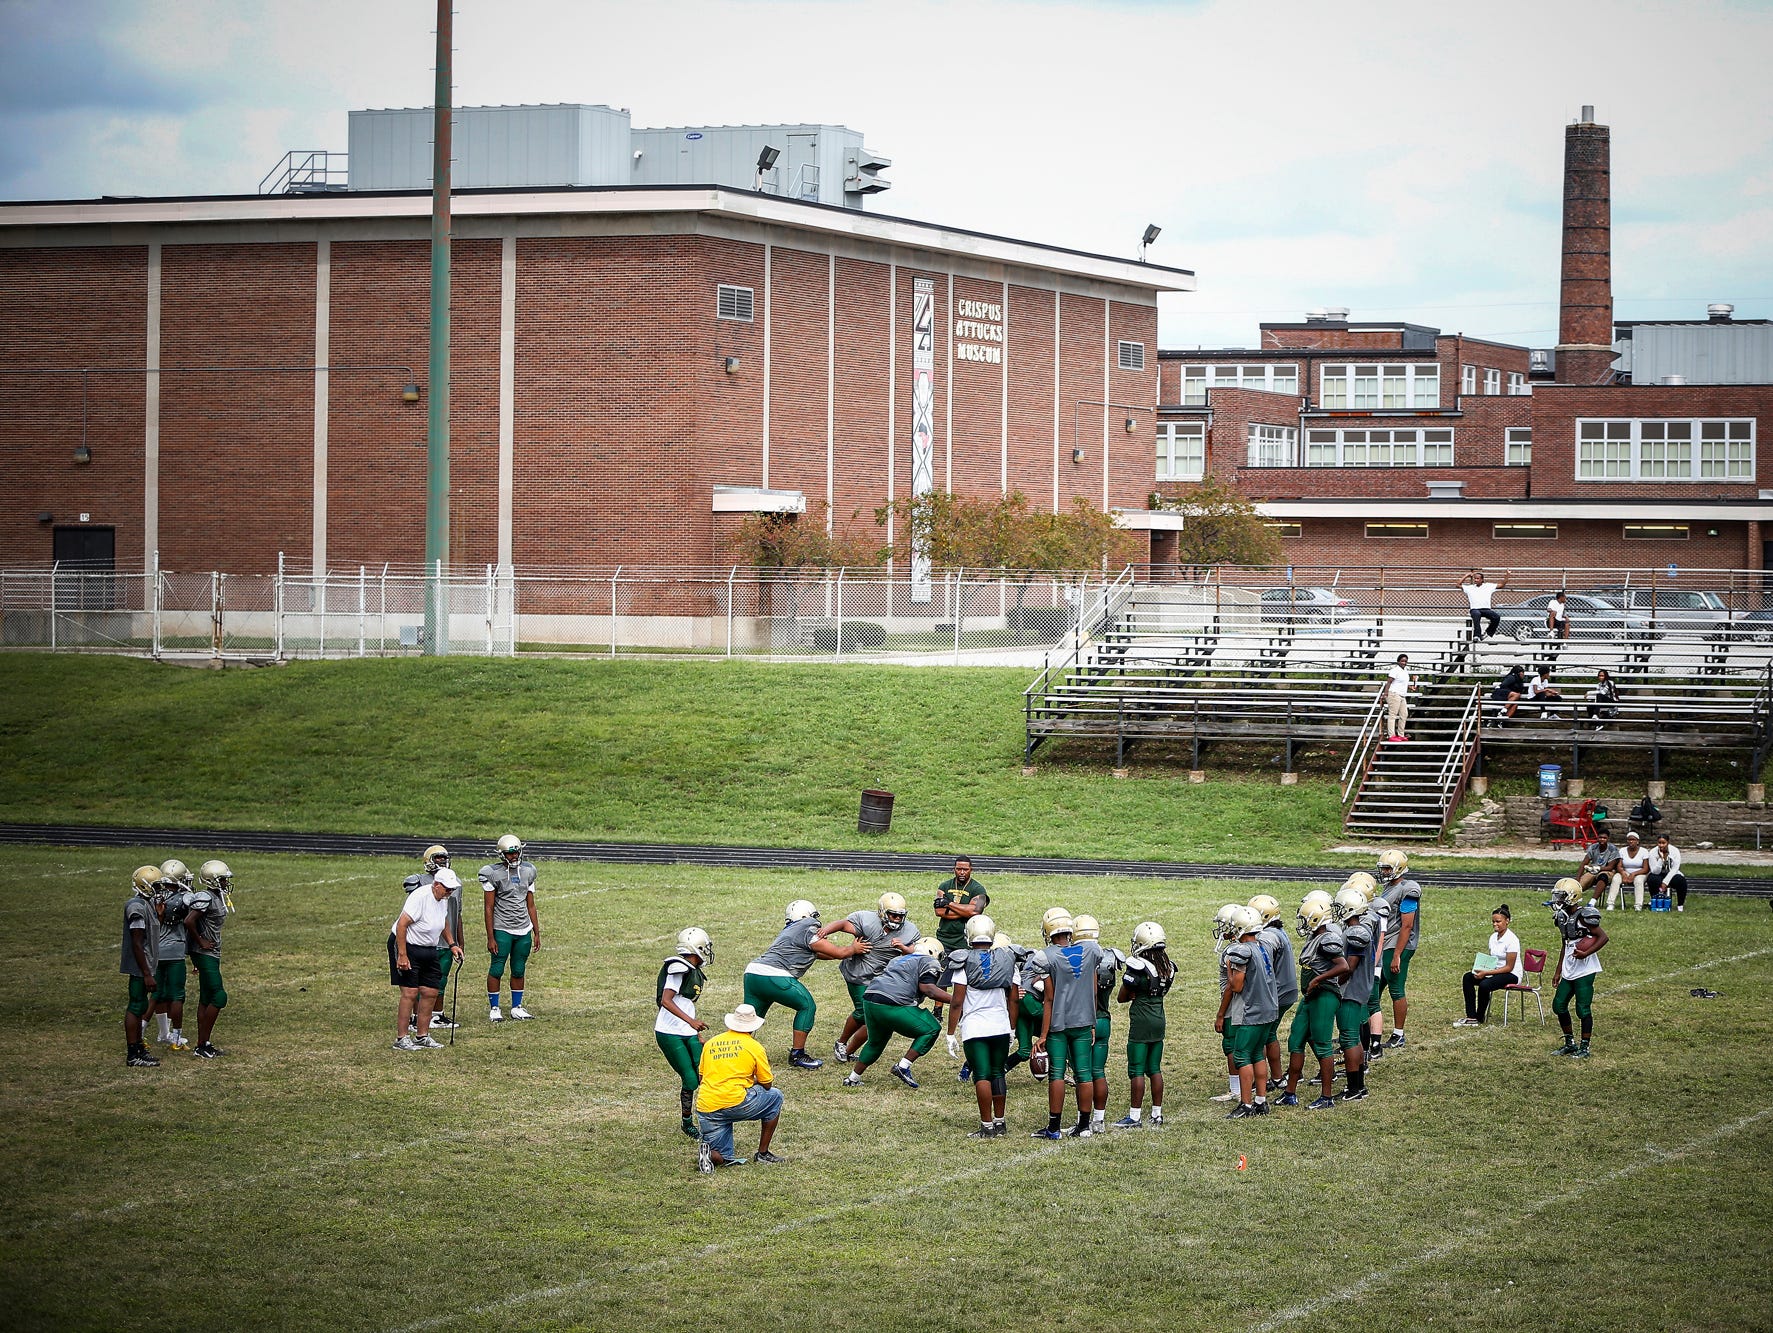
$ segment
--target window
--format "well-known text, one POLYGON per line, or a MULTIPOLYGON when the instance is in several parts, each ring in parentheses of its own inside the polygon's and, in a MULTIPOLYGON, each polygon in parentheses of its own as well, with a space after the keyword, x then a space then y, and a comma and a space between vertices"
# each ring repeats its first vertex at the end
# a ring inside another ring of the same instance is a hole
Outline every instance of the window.
POLYGON ((1502 390, 1502 372, 1497 369, 1485 368, 1484 373, 1484 394, 1489 395, 1500 395, 1502 390))
POLYGON ((1523 524, 1493 524, 1493 540, 1556 540, 1558 536, 1558 524, 1523 524))
POLYGON ((1509 466, 1530 466, 1532 453, 1531 434, 1531 427, 1512 427, 1506 429, 1505 450, 1505 463, 1509 466))
POLYGON ((1145 349, 1143 343, 1123 340, 1118 342, 1118 369, 1141 371, 1145 368, 1145 349))
POLYGON ((1454 461, 1453 432, 1450 428, 1414 429, 1334 429, 1314 428, 1307 431, 1305 466, 1314 467, 1451 467, 1454 461))
POLYGON ((1204 477, 1205 424, 1200 422, 1159 423, 1156 441, 1156 479, 1161 480, 1199 481, 1204 477))
POLYGON ((1240 388, 1290 394, 1299 393, 1298 365, 1285 363, 1270 365, 1192 365, 1183 367, 1181 402, 1185 405, 1206 405, 1208 388, 1240 388))
POLYGON ((1289 427, 1251 423, 1249 429, 1248 466, 1255 468, 1294 466, 1297 430, 1289 427))
POLYGON ((717 291, 717 318, 752 323, 754 306, 754 293, 752 288, 720 284, 717 291))
POLYGON ((1298 522, 1275 521, 1262 524, 1266 529, 1283 539, 1292 538, 1298 538, 1302 536, 1302 524, 1298 522))
POLYGON ((1391 539, 1396 538, 1428 538, 1428 523, 1366 523, 1365 534, 1367 538, 1391 539))
POLYGON ((1645 524, 1624 524, 1623 529, 1623 537, 1628 540, 1687 540, 1689 536, 1689 526, 1684 524, 1651 525, 1645 524))
POLYGON ((1508 394, 1514 396, 1528 395, 1531 391, 1525 374, 1517 372, 1509 372, 1507 378, 1508 394))
POLYGON ((1462 366, 1461 373, 1461 395, 1475 395, 1477 390, 1477 366, 1467 364, 1462 366))
POLYGON ((1333 365, 1323 367, 1321 405, 1327 409, 1374 410, 1404 408, 1439 408, 1439 368, 1435 365, 1333 365))
POLYGON ((1755 422, 1751 419, 1729 420, 1578 420, 1576 476, 1579 480, 1644 480, 1695 482, 1704 480, 1751 482, 1755 475, 1755 422))

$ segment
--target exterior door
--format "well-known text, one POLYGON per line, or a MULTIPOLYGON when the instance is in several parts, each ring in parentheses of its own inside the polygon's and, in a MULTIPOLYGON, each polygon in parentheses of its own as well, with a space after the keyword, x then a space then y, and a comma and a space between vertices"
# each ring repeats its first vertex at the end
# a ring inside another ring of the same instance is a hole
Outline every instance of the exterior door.
POLYGON ((74 527, 56 527, 53 532, 53 556, 57 569, 55 602, 57 610, 108 610, 116 603, 115 568, 115 529, 111 527, 78 526, 74 527))

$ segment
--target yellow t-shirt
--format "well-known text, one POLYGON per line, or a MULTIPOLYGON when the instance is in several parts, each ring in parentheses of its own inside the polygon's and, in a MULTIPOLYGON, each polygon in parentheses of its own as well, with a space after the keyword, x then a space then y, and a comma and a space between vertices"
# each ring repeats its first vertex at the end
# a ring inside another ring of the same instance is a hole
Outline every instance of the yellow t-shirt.
POLYGON ((739 1105, 754 1084, 774 1082, 763 1045, 751 1035, 728 1030, 708 1041, 703 1048, 699 1066, 700 1082, 695 1104, 698 1112, 708 1113, 739 1105))

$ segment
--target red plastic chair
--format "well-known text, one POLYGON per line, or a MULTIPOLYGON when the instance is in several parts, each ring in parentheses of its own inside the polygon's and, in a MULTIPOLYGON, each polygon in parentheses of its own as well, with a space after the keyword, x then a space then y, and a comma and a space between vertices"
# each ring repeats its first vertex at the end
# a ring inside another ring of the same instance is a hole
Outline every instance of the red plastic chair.
POLYGON ((1593 815, 1598 803, 1596 799, 1554 803, 1550 808, 1548 820, 1553 829, 1552 846, 1587 845, 1596 840, 1598 834, 1593 821, 1593 815), (1570 832, 1570 837, 1559 837, 1556 832, 1560 827, 1570 832))
POLYGON ((1522 1014, 1524 1019, 1524 1002, 1526 995, 1531 994, 1538 1005, 1543 1028, 1546 1020, 1540 985, 1548 955, 1545 950, 1525 949, 1522 956, 1523 981, 1504 986, 1503 1025, 1507 1026, 1510 994, 1519 994, 1522 1014))

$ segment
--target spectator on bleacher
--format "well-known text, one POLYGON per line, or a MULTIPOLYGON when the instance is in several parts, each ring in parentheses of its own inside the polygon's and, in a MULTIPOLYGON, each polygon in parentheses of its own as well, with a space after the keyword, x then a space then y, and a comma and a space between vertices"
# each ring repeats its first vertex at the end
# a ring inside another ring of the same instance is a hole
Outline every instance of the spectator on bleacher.
POLYGON ((1408 716, 1408 694, 1413 678, 1408 669, 1409 660, 1407 654, 1399 654, 1394 666, 1387 671, 1386 699, 1389 741, 1399 742, 1408 740, 1405 732, 1408 716))
POLYGON ((1666 835, 1660 835, 1649 854, 1650 866, 1648 885, 1653 897, 1676 897, 1675 910, 1683 913, 1688 887, 1686 876, 1681 871, 1682 858, 1680 850, 1674 846, 1666 835))
POLYGON ((1547 605, 1547 626, 1549 634, 1553 637, 1566 640, 1569 635, 1569 626, 1567 614, 1567 606, 1563 592, 1560 590, 1554 593, 1547 605))
POLYGON ((1506 703, 1503 715, 1507 718, 1513 718, 1519 700, 1528 694, 1524 664, 1513 664, 1507 671, 1491 692, 1491 700, 1506 703))
POLYGON ((1611 844, 1608 830, 1604 826, 1596 832, 1596 841, 1588 846, 1577 878, 1584 892, 1597 885, 1602 880, 1611 876, 1619 861, 1619 849, 1611 844))
POLYGON ((1552 667, 1548 664, 1541 664, 1536 667, 1532 680, 1528 682, 1527 695, 1529 701, 1538 703, 1541 717, 1559 717, 1558 711, 1547 706, 1547 701, 1562 701, 1562 695, 1551 683, 1552 667))
POLYGON ((1620 896, 1622 884, 1629 882, 1634 888, 1635 910, 1643 910, 1646 883, 1650 870, 1650 855, 1641 845, 1640 834, 1634 830, 1626 835, 1625 847, 1620 852, 1618 861, 1611 875, 1606 910, 1614 910, 1620 896))
POLYGON ((1475 570, 1462 582, 1461 587, 1469 602, 1474 640, 1494 637, 1500 626, 1501 618, 1492 605, 1495 594, 1508 580, 1505 572, 1500 583, 1488 581, 1483 571, 1475 570), (1487 634, 1483 628, 1488 623, 1487 634))
POLYGON ((1511 928, 1511 914, 1507 904, 1502 904, 1492 914, 1493 931, 1485 952, 1500 962, 1497 967, 1468 971, 1463 978, 1466 1017, 1453 1025, 1461 1027, 1479 1026, 1484 1023, 1492 994, 1496 989, 1522 980, 1520 941, 1511 928))
POLYGON ((1595 686, 1585 696, 1589 702, 1586 711, 1594 730, 1600 731, 1605 729, 1605 721, 1617 718, 1619 696, 1617 686, 1606 669, 1602 668, 1597 671, 1595 686))

